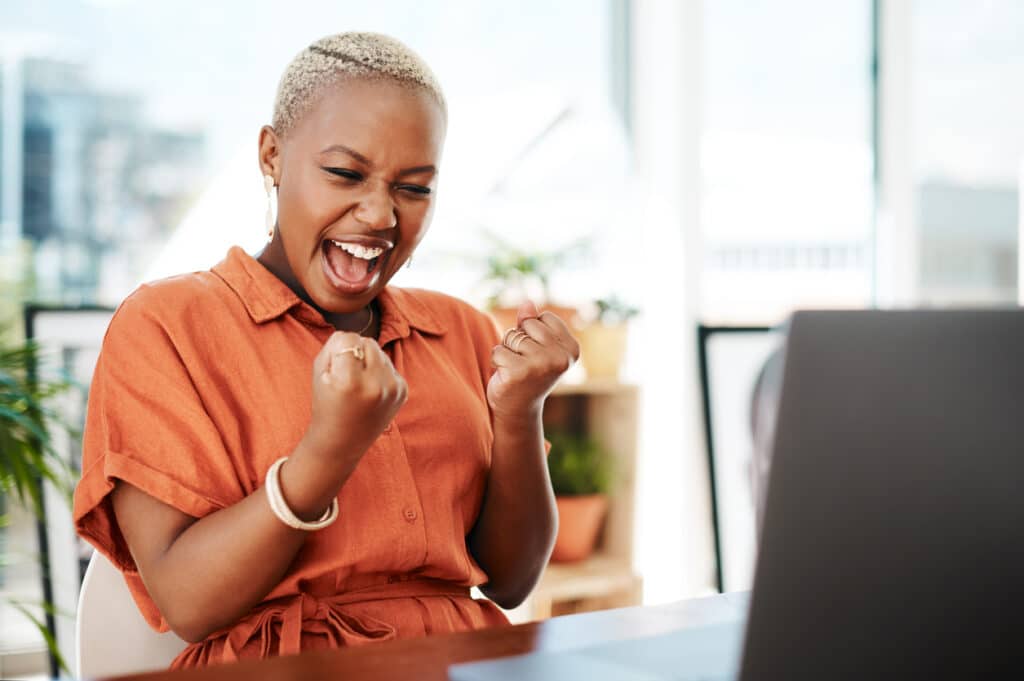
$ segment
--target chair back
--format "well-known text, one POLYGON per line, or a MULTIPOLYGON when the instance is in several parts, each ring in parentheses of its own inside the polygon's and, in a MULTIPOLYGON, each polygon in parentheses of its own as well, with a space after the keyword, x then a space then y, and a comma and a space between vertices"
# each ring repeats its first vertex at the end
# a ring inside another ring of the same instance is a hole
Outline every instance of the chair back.
POLYGON ((166 669, 174 659, 188 644, 172 632, 160 633, 153 630, 139 612, 121 572, 98 552, 94 552, 86 571, 80 592, 76 626, 76 677, 82 679, 95 678, 166 669))

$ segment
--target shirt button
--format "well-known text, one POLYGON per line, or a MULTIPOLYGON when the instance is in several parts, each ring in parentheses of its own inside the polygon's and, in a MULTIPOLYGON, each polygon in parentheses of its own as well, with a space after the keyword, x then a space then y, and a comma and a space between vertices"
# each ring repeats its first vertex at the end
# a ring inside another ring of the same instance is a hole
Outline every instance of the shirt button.
POLYGON ((389 422, 383 430, 383 433, 387 434, 391 432, 392 430, 392 424, 389 422))
POLYGON ((413 509, 409 508, 404 511, 403 514, 405 518, 408 522, 414 522, 418 516, 417 512, 413 509))

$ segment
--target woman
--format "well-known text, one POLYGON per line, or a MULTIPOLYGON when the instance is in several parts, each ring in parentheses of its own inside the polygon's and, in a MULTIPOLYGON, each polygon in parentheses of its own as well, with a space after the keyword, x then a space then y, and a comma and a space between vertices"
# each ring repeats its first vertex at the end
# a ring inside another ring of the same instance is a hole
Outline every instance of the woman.
POLYGON ((276 192, 278 209, 265 249, 254 258, 234 247, 215 268, 142 286, 123 302, 109 326, 94 376, 86 424, 82 481, 76 490, 74 515, 78 532, 119 566, 149 624, 193 642, 173 663, 174 668, 506 624, 493 602, 469 598, 472 585, 502 607, 517 606, 533 588, 549 556, 557 523, 540 428, 543 399, 578 355, 578 346, 561 320, 525 304, 517 327, 500 340, 491 320, 466 304, 438 293, 386 286, 425 235, 432 213, 446 120, 444 96, 426 65, 402 43, 377 34, 349 33, 323 38, 299 54, 288 67, 279 86, 272 124, 259 132, 259 162, 269 192, 276 192))

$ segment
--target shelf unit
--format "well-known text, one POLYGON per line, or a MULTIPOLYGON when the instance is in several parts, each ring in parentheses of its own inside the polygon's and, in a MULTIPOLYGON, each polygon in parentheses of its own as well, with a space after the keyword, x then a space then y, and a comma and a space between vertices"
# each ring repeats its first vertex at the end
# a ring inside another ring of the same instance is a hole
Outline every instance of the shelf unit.
POLYGON ((509 613, 512 620, 518 622, 542 619, 552 616, 640 604, 642 581, 634 569, 634 520, 637 447, 638 391, 635 385, 603 380, 559 384, 545 403, 544 426, 589 434, 603 444, 613 455, 615 470, 608 512, 595 554, 580 563, 549 564, 536 588, 524 605, 509 613))

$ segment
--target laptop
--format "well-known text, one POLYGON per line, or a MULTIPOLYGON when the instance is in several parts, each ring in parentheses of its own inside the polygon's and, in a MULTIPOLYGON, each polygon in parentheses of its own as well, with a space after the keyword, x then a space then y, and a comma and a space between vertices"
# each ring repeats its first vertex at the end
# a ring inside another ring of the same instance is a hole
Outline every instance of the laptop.
POLYGON ((557 678, 718 679, 883 679, 1024 677, 1024 310, 798 312, 789 324, 762 535, 747 622, 719 626, 635 641, 620 641, 559 653, 548 653, 451 667, 452 680, 548 678, 547 672, 558 666, 557 678), (525 678, 513 669, 529 657, 536 663, 525 678))

